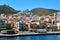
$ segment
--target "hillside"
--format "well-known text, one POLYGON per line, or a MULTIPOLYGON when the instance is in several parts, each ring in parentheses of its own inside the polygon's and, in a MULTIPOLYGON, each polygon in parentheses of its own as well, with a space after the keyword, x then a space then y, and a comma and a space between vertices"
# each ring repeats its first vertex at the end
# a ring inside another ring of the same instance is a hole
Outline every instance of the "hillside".
POLYGON ((18 12, 16 10, 11 7, 7 5, 0 5, 0 14, 3 13, 7 13, 5 14, 10 13, 12 14, 18 12))
MULTIPOLYGON (((35 8, 29 11, 30 10, 23 10, 26 12, 32 12, 34 16, 34 14, 41 16, 42 15, 49 15, 47 14, 52 15, 54 14, 52 13, 60 12, 60 10, 49 9, 43 8, 35 8)), ((20 12, 11 7, 7 5, 0 5, 0 15, 2 13, 9 14, 13 14, 18 12, 20 12)))
POLYGON ((43 8, 35 8, 31 10, 31 12, 40 16, 41 15, 53 15, 53 13, 60 12, 60 10, 49 9, 43 8))

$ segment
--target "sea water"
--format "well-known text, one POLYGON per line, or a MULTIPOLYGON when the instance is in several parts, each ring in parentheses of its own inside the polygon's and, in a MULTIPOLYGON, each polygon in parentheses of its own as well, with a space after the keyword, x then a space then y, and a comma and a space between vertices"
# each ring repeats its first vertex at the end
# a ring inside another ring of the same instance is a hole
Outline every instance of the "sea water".
POLYGON ((0 40, 60 40, 60 35, 36 35, 34 36, 22 36, 10 37, 0 37, 0 40))

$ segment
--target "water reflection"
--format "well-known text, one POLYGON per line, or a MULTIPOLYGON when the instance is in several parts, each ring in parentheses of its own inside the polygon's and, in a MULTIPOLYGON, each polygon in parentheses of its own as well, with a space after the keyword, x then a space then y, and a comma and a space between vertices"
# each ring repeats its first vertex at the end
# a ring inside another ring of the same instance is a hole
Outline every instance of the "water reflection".
POLYGON ((0 40, 19 40, 19 37, 0 37, 0 40))
POLYGON ((24 36, 12 37, 0 37, 0 40, 60 40, 60 35, 39 35, 37 36, 24 36))

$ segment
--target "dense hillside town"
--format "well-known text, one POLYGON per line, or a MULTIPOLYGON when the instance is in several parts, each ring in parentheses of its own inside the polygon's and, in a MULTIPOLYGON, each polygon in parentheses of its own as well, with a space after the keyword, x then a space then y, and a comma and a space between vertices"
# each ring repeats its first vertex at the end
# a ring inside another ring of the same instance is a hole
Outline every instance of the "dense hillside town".
POLYGON ((0 14, 0 26, 1 24, 0 28, 1 32, 4 33, 2 31, 5 30, 13 30, 17 32, 22 31, 32 31, 30 30, 35 31, 39 29, 44 29, 50 31, 57 31, 58 30, 59 32, 60 28, 59 25, 60 27, 60 25, 57 24, 60 24, 58 21, 60 21, 60 18, 56 15, 59 15, 60 12, 54 13, 54 16, 46 15, 48 16, 43 15, 43 16, 32 15, 34 14, 28 11, 26 12, 27 11, 22 11, 20 12, 19 12, 15 14, 8 15, 4 14, 0 14), (6 26, 6 27, 5 28, 5 26, 6 26))
POLYGON ((2 12, 0 12, 0 31, 1 33, 7 33, 8 32, 8 33, 17 33, 22 31, 38 32, 39 33, 39 32, 48 32, 48 31, 60 31, 60 12, 58 10, 52 10, 52 9, 49 9, 49 10, 43 8, 37 8, 30 11, 30 10, 27 9, 27 10, 23 10, 23 11, 17 11, 6 5, 4 5, 2 7, 0 6, 1 8, 0 8, 1 10, 0 11, 2 11, 2 12), (6 10, 9 10, 9 11, 6 11, 6 10), (3 8, 4 8, 4 11, 3 8), (5 9, 7 9, 5 10, 5 9), (2 8, 2 9, 1 8, 2 8), (3 10, 3 11, 2 10, 3 10))

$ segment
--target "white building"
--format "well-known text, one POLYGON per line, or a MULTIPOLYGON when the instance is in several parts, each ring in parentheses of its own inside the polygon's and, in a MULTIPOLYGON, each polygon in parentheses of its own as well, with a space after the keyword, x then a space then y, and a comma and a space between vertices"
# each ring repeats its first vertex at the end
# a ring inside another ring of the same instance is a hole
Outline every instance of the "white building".
POLYGON ((57 17, 56 15, 57 19, 58 20, 60 21, 60 12, 57 12, 57 17))
POLYGON ((32 18, 32 20, 40 20, 42 18, 40 17, 36 15, 35 14, 32 18))
POLYGON ((57 25, 57 29, 60 29, 60 23, 56 23, 57 25))

